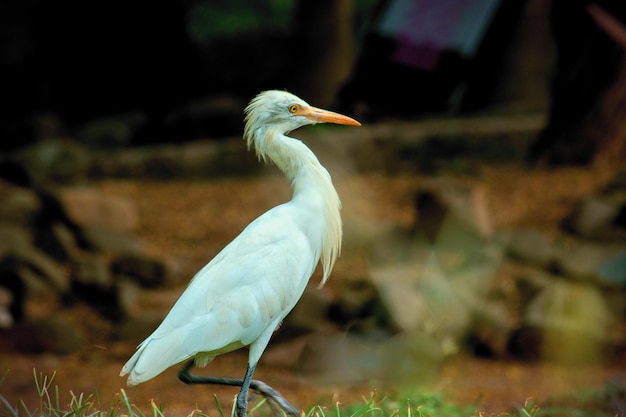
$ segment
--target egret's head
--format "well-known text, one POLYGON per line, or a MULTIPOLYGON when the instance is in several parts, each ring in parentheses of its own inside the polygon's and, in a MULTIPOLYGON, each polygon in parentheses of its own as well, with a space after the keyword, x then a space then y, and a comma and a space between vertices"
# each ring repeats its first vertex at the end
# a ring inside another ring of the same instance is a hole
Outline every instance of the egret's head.
POLYGON ((258 94, 244 110, 246 111, 244 137, 250 147, 259 129, 266 130, 270 128, 279 133, 287 133, 300 127, 306 125, 320 123, 330 123, 359 126, 359 122, 346 116, 336 113, 313 107, 298 97, 285 91, 271 90, 258 94))

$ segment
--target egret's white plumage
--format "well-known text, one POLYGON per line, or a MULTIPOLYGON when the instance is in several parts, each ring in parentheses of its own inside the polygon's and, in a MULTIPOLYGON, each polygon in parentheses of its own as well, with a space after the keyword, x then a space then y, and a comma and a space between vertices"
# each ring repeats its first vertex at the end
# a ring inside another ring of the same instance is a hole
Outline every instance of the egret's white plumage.
POLYGON ((193 358, 197 365, 204 366, 217 355, 249 345, 249 369, 250 377, 273 332, 298 301, 317 265, 321 261, 323 268, 322 284, 326 281, 340 251, 342 235, 339 198, 334 188, 329 174, 309 148, 300 141, 285 134, 303 125, 325 122, 354 125, 360 124, 345 116, 312 107, 294 95, 281 91, 266 91, 254 98, 245 110, 246 116, 244 136, 249 148, 254 147, 260 159, 272 161, 290 179, 293 189, 293 199, 266 212, 251 223, 211 261, 197 273, 159 327, 139 346, 137 351, 123 367, 121 375, 129 374, 128 385, 135 385, 148 380, 175 364, 193 358))

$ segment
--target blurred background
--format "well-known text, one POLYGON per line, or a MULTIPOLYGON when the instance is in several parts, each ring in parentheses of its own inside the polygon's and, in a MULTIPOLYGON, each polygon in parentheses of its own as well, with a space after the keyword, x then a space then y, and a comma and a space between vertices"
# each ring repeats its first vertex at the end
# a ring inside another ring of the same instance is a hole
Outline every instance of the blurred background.
MULTIPOLYGON (((0 371, 13 368, 2 388, 11 401, 32 396, 32 367, 54 371, 75 390, 98 386, 116 393, 124 384, 116 373, 137 344, 158 324, 191 276, 257 215, 289 198, 289 187, 273 168, 261 167, 242 141, 243 109, 253 96, 264 89, 287 89, 314 105, 351 115, 364 125, 356 130, 320 126, 293 133, 313 148, 332 175, 344 203, 345 248, 328 287, 317 291, 318 276, 272 342, 260 374, 279 380, 275 386, 298 404, 315 401, 309 384, 359 399, 371 387, 388 386, 397 389, 433 384, 463 401, 479 401, 488 411, 527 399, 617 380, 624 387, 626 340, 626 4, 620 0, 354 0, 288 1, 274 0, 56 1, 0 1, 0 222, 0 371)), ((152 385, 173 408, 195 403, 200 391, 180 385, 172 372, 152 385)), ((240 374, 237 352, 211 371, 240 374)), ((608 405, 606 411, 624 410, 623 398, 608 405)))

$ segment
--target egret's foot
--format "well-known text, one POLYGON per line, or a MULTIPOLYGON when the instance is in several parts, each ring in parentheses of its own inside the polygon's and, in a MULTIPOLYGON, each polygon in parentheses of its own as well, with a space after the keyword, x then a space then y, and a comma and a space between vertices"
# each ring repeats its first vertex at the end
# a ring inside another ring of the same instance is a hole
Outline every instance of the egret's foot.
MULTIPOLYGON (((262 381, 256 380, 249 380, 249 388, 255 393, 264 397, 276 416, 282 417, 281 409, 288 415, 293 416, 301 416, 303 412, 290 403, 277 391, 262 381)), ((178 374, 180 380, 187 384, 212 384, 244 387, 244 379, 192 375, 189 370, 193 367, 193 361, 184 366, 178 374)), ((237 417, 245 417, 247 412, 248 399, 247 390, 243 390, 238 394, 235 406, 237 417)))
POLYGON ((247 393, 243 393, 243 391, 241 391, 237 397, 236 399, 235 408, 236 416, 239 417, 246 417, 247 415, 248 399, 247 393))
POLYGON ((289 415, 294 416, 298 416, 302 414, 301 410, 300 410, 287 401, 279 392, 263 382, 258 380, 252 380, 250 384, 251 389, 265 398, 275 414, 280 415, 279 408, 289 415))

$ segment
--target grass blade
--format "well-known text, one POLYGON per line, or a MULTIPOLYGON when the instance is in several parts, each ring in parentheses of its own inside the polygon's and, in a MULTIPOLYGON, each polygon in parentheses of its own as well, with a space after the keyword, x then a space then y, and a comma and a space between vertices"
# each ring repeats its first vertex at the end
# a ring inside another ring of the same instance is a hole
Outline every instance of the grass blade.
POLYGON ((123 399, 123 404, 125 405, 126 409, 128 412, 128 416, 131 417, 135 417, 135 414, 132 409, 132 405, 131 405, 126 393, 124 389, 121 389, 120 392, 123 399))
POLYGON ((213 394, 214 400, 216 404, 220 417, 225 417, 225 415, 220 402, 219 399, 216 394, 213 394))

